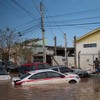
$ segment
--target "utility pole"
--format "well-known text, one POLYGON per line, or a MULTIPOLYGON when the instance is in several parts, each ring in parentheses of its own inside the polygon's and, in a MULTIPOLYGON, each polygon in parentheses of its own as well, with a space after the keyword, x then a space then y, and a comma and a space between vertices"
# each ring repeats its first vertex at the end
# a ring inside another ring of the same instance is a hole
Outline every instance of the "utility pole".
POLYGON ((66 35, 67 34, 64 34, 65 44, 65 57, 66 65, 68 68, 68 57, 67 48, 66 35))
POLYGON ((42 42, 43 54, 43 62, 47 62, 46 61, 45 48, 44 43, 44 31, 45 33, 44 24, 44 18, 43 5, 41 1, 40 4, 40 9, 41 19, 41 23, 42 35, 42 42))
POLYGON ((74 62, 75 68, 77 68, 77 64, 76 53, 76 36, 74 36, 74 62))
POLYGON ((55 52, 55 57, 57 55, 56 44, 56 35, 54 38, 54 42, 55 52))
POLYGON ((78 54, 78 68, 80 68, 80 55, 81 51, 79 51, 78 54))

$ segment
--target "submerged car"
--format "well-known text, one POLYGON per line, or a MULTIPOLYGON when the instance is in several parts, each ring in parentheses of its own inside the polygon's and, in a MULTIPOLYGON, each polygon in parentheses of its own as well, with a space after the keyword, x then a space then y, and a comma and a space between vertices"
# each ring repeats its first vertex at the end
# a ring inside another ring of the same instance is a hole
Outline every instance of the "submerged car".
POLYGON ((48 69, 43 69, 45 70, 37 70, 29 72, 19 77, 13 77, 12 80, 12 84, 15 85, 30 85, 45 84, 60 83, 79 83, 80 79, 78 75, 74 74, 66 74, 66 75, 62 73, 48 69))
POLYGON ((11 77, 8 73, 4 68, 0 68, 0 81, 3 80, 10 80, 11 78, 11 77))
POLYGON ((72 69, 62 65, 58 66, 52 67, 50 69, 60 72, 65 74, 69 73, 73 73, 79 75, 79 77, 83 78, 84 77, 89 77, 89 73, 87 71, 80 69, 76 69, 72 68, 72 69))

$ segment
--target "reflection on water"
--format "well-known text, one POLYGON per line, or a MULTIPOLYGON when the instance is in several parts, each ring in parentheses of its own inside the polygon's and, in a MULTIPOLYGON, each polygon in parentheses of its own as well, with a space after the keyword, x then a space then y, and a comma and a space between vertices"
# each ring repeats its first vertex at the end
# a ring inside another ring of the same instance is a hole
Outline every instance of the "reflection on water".
POLYGON ((82 79, 81 83, 75 85, 65 84, 55 84, 57 85, 53 84, 48 86, 49 85, 27 86, 13 86, 11 85, 11 81, 3 83, 0 82, 0 100, 100 100, 100 77, 93 77, 95 78, 82 79))

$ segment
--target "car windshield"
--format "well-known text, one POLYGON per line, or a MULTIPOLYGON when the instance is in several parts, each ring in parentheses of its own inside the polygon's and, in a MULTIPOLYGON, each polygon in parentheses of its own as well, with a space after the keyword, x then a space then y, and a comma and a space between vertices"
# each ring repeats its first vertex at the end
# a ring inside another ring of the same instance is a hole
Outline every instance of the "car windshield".
POLYGON ((44 64, 45 68, 50 68, 50 65, 48 64, 44 64))
POLYGON ((25 73, 27 74, 24 74, 19 77, 21 80, 30 75, 32 74, 28 73, 25 73))
POLYGON ((31 71, 36 70, 36 66, 21 66, 20 69, 20 71, 31 71))
POLYGON ((8 75, 8 73, 2 68, 0 68, 0 75, 8 75))
POLYGON ((69 72, 73 72, 70 68, 66 67, 61 67, 60 70, 60 72, 64 73, 69 72))
POLYGON ((50 68, 50 65, 45 63, 46 64, 43 63, 44 64, 39 63, 41 64, 38 64, 38 69, 46 69, 50 68))
POLYGON ((55 71, 59 71, 58 68, 50 68, 55 71))

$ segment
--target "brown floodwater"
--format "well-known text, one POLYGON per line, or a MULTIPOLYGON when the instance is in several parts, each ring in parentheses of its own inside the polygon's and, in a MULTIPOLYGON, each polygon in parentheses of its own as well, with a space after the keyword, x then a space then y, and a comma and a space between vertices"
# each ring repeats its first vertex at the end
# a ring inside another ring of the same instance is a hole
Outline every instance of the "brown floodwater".
MULTIPOLYGON (((58 84, 46 85, 30 86, 13 86, 11 85, 11 81, 5 82, 0 82, 0 100, 100 100, 100 75, 98 78, 97 76, 95 77, 85 78, 81 80, 82 81, 78 84, 58 84)), ((12 78, 14 75, 16 74, 12 74, 12 78)))

